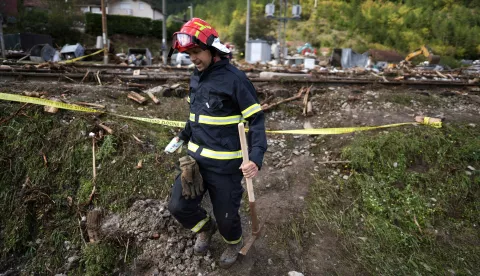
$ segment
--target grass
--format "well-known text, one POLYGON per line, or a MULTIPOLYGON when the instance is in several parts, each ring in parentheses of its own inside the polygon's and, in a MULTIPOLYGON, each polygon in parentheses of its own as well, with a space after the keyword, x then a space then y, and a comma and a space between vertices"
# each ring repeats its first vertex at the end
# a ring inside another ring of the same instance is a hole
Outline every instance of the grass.
MULTIPOLYGON (((92 148, 92 140, 88 136, 89 132, 99 133, 95 117, 89 114, 76 113, 62 110, 54 115, 43 114, 43 107, 28 105, 20 110, 18 114, 0 125, 0 207, 3 211, 0 215, 0 271, 21 264, 25 264, 25 274, 55 274, 65 263, 65 257, 75 253, 65 250, 64 242, 68 241, 79 250, 79 269, 72 275, 88 275, 111 274, 111 266, 104 261, 108 260, 109 252, 120 250, 122 245, 107 243, 102 243, 95 249, 84 245, 81 236, 78 221, 81 215, 94 206, 101 207, 114 212, 124 212, 136 199, 155 198, 163 199, 168 195, 174 175, 174 163, 179 155, 163 155, 163 149, 172 137, 171 130, 167 127, 105 116, 100 119, 115 131, 112 135, 106 135, 96 141, 96 156, 97 174, 96 182, 97 193, 91 205, 87 205, 93 187, 92 148), (105 255, 102 261, 95 262, 94 257, 97 253, 105 255), (136 169, 139 160, 143 161, 142 169, 136 169), (141 139, 142 143, 136 141, 133 135, 141 139)), ((15 113, 23 105, 14 103, 2 102, 0 106, 0 117, 4 119, 15 113)))
POLYGON ((412 93, 402 93, 398 92, 400 93, 391 93, 382 95, 381 98, 382 102, 390 102, 406 106, 411 106, 412 102, 416 102, 422 105, 428 106, 426 105, 438 106, 440 102, 440 101, 437 96, 417 93, 416 94, 412 93))
POLYGON ((344 246, 365 269, 373 275, 440 275, 449 274, 453 271, 459 275, 478 275, 480 271, 477 264, 480 263, 480 239, 478 235, 478 220, 480 216, 480 171, 480 130, 466 126, 452 126, 447 124, 442 130, 425 127, 406 128, 402 131, 397 131, 386 133, 365 133, 357 136, 351 144, 343 149, 343 159, 351 161, 349 168, 353 175, 347 180, 327 181, 321 175, 311 189, 309 199, 309 218, 319 227, 329 226, 343 238, 344 246), (475 167, 477 171, 469 171, 468 166, 475 167))

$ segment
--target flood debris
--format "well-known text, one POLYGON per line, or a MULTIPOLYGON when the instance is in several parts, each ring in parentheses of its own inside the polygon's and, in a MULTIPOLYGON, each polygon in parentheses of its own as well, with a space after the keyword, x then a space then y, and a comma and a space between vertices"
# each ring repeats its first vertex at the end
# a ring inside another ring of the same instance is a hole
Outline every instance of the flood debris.
POLYGON ((134 101, 135 101, 140 104, 144 104, 145 103, 147 99, 139 94, 135 92, 131 92, 126 96, 130 99, 134 101))
POLYGON ((155 104, 159 104, 160 102, 151 91, 146 91, 146 93, 152 100, 155 104))
POLYGON ((137 170, 142 168, 143 166, 143 160, 141 160, 143 159, 139 160, 135 168, 136 170, 137 168, 137 170))
POLYGON ((106 131, 110 134, 113 134, 113 130, 107 126, 101 123, 100 123, 97 125, 106 131))
MULTIPOLYGON (((44 110, 45 112, 54 114, 57 113, 59 109, 57 107, 49 106, 44 106, 44 110)), ((60 100, 56 98, 50 98, 49 100, 57 102, 60 102, 60 100)))
POLYGON ((266 104, 262 105, 262 110, 265 111, 270 109, 283 103, 299 99, 302 97, 303 93, 308 93, 312 86, 308 87, 310 88, 302 87, 296 95, 292 97, 290 97, 286 99, 281 100, 275 103, 269 104, 271 105, 266 104))

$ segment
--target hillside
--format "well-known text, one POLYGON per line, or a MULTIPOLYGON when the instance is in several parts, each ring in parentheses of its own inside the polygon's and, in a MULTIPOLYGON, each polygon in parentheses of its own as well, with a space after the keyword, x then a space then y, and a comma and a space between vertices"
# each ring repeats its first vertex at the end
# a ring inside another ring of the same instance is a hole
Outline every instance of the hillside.
MULTIPOLYGON (((300 41, 309 42, 315 47, 351 47, 355 50, 361 52, 370 48, 383 49, 394 49, 403 53, 407 53, 418 48, 420 45, 427 44, 438 54, 459 59, 465 58, 476 59, 480 55, 480 0, 465 0, 461 1, 441 0, 434 1, 424 0, 394 0, 390 1, 356 0, 341 0, 327 1, 305 0, 300 2, 302 9, 302 19, 298 21, 290 21, 287 25, 287 41, 300 41)), ((246 1, 222 0, 194 1, 194 15, 205 19, 218 28, 224 40, 232 41, 241 47, 245 41, 246 1)), ((251 38, 260 38, 270 36, 277 37, 277 22, 273 20, 268 20, 264 18, 265 5, 269 0, 252 1, 251 38)), ((182 8, 186 10, 191 1, 176 1, 173 12, 183 13, 182 8)), ((279 1, 276 1, 276 13, 280 10, 279 1)), ((292 13, 289 7, 288 16, 292 13)), ((289 6, 294 2, 289 0, 289 6)))

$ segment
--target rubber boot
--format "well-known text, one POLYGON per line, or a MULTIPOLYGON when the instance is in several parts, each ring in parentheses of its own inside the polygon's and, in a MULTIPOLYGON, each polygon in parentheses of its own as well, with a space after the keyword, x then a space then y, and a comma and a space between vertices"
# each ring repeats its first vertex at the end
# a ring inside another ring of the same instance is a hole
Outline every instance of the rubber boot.
POLYGON ((237 259, 240 250, 242 249, 243 245, 243 238, 239 243, 235 244, 229 244, 226 249, 221 256, 219 262, 219 266, 222 268, 227 269, 231 267, 235 262, 237 259))
POLYGON ((207 251, 209 247, 213 234, 217 231, 217 226, 215 221, 213 218, 209 218, 211 219, 205 224, 197 235, 197 238, 194 247, 194 251, 195 255, 204 255, 207 251))

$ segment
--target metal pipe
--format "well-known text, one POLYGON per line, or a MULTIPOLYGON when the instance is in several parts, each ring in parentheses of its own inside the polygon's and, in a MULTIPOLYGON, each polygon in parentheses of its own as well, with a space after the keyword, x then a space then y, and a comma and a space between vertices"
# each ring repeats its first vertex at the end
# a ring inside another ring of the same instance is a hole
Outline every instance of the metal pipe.
POLYGON ((246 61, 247 59, 249 52, 247 52, 248 48, 249 33, 250 23, 250 0, 247 0, 247 12, 246 29, 245 46, 245 55, 244 57, 246 61))
POLYGON ((166 65, 167 65, 167 48, 166 41, 167 33, 166 22, 167 18, 166 7, 166 0, 162 0, 162 11, 163 15, 162 28, 162 38, 163 64, 166 65))
POLYGON ((2 58, 6 59, 5 47, 3 33, 3 17, 1 13, 0 16, 0 45, 1 49, 0 49, 2 53, 2 58))
POLYGON ((108 64, 108 55, 109 49, 108 51, 107 34, 107 22, 106 13, 105 0, 101 0, 102 18, 102 28, 103 32, 102 35, 103 39, 104 57, 104 64, 108 64))

